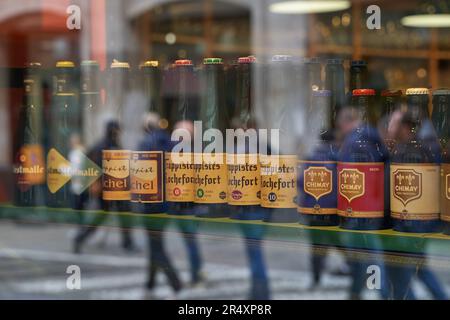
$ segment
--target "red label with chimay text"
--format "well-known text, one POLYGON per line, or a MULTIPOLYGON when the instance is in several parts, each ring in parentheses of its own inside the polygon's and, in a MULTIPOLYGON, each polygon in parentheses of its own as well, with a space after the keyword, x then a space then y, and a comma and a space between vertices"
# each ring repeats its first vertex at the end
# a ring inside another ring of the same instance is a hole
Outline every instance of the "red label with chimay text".
POLYGON ((366 163, 340 162, 338 165, 338 214, 345 217, 354 218, 384 218, 384 163, 366 163))

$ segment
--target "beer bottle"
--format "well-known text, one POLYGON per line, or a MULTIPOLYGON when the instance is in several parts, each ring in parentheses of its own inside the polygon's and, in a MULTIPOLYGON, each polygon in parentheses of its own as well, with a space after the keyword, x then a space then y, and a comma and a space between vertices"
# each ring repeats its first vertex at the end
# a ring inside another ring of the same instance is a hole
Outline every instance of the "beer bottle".
POLYGON ((440 218, 442 222, 443 228, 443 232, 448 235, 450 235, 450 142, 448 142, 442 153, 442 162, 440 168, 440 218))
POLYGON ((325 89, 332 92, 331 102, 332 110, 332 118, 334 123, 337 116, 340 110, 344 107, 346 102, 345 91, 345 84, 343 63, 343 59, 328 59, 325 69, 325 89))
POLYGON ((144 94, 149 104, 149 112, 144 122, 144 136, 136 151, 131 151, 130 172, 130 180, 131 208, 133 212, 144 213, 159 213, 164 212, 168 209, 164 197, 164 153, 168 148, 169 138, 167 133, 161 127, 161 120, 160 116, 162 112, 160 94, 160 82, 159 61, 145 61, 140 67, 144 82, 144 94))
POLYGON ((401 132, 408 133, 402 135, 397 142, 392 155, 390 174, 391 186, 391 214, 394 230, 405 232, 435 232, 440 228, 439 213, 439 165, 440 159, 439 144, 430 130, 431 126, 428 114, 429 90, 425 88, 411 88, 406 90, 407 106, 407 111, 401 122, 401 132))
POLYGON ((267 150, 259 150, 260 154, 261 178, 261 206, 268 209, 263 221, 272 222, 298 222, 297 203, 297 147, 292 135, 295 120, 291 115, 294 108, 298 107, 297 95, 295 90, 297 90, 293 66, 293 61, 292 56, 286 55, 274 55, 268 67, 269 84, 268 91, 269 106, 268 115, 270 122, 269 129, 279 130, 279 141, 271 141, 267 150))
MULTIPOLYGON (((166 173, 165 177, 166 181, 166 197, 168 204, 168 213, 177 215, 186 214, 194 214, 195 183, 194 182, 194 168, 192 148, 193 146, 193 140, 186 141, 191 149, 180 151, 180 158, 172 157, 172 152, 166 152, 165 157, 166 173)), ((193 65, 191 60, 176 60, 174 64, 174 69, 176 93, 174 115, 173 119, 176 125, 185 121, 191 123, 193 117, 195 98, 192 93, 192 87, 194 79, 194 74, 193 65)))
POLYGON ((313 144, 312 151, 309 155, 300 157, 298 170, 299 174, 298 193, 298 197, 299 205, 297 209, 300 216, 300 223, 307 225, 318 226, 329 226, 338 225, 339 219, 337 214, 336 167, 336 151, 333 142, 333 135, 331 129, 331 92, 328 90, 317 90, 312 92, 313 98, 313 105, 308 115, 309 132, 317 132, 319 136, 313 144))
POLYGON ((389 207, 389 190, 384 186, 388 184, 388 152, 381 139, 375 126, 375 114, 374 109, 375 89, 354 89, 353 94, 352 109, 359 121, 358 126, 346 137, 338 155, 338 213, 341 217, 341 227, 345 229, 368 230, 382 229, 388 227, 389 207))
POLYGON ((101 183, 100 178, 102 173, 101 166, 101 156, 95 155, 95 144, 99 143, 102 135, 99 123, 99 117, 102 107, 100 95, 100 90, 99 67, 98 62, 91 60, 85 60, 81 62, 80 77, 80 94, 81 128, 82 135, 80 141, 73 144, 69 155, 72 170, 71 187, 73 200, 72 207, 79 210, 90 206, 91 202, 100 198, 101 183))
POLYGON ((162 76, 161 71, 159 67, 159 61, 153 60, 149 60, 144 62, 140 65, 142 84, 143 84, 143 91, 146 98, 148 107, 147 111, 155 113, 159 115, 160 119, 160 127, 166 128, 168 124, 167 116, 163 106, 161 93, 162 76))
POLYGON ((45 166, 43 140, 43 99, 41 83, 41 63, 34 62, 29 64, 26 70, 26 74, 24 80, 24 94, 19 116, 19 124, 17 138, 18 143, 15 148, 15 158, 13 171, 15 180, 14 197, 14 205, 19 206, 35 206, 45 204, 45 166))
POLYGON ((312 104, 313 96, 312 98, 313 91, 318 90, 322 88, 321 73, 321 64, 319 58, 314 57, 312 58, 304 58, 299 71, 296 75, 299 79, 300 88, 302 97, 300 97, 300 101, 305 105, 310 107, 312 104))
POLYGON ((356 89, 366 88, 368 85, 368 72, 367 65, 366 61, 362 60, 352 60, 350 66, 350 75, 349 92, 351 93, 356 89))
MULTIPOLYGON (((218 152, 215 150, 211 150, 211 145, 205 142, 203 144, 203 153, 199 154, 195 149, 194 159, 195 167, 195 193, 196 215, 203 217, 225 217, 229 215, 229 210, 227 204, 227 170, 225 154, 222 149, 218 152)), ((221 133, 223 138, 228 124, 228 111, 225 104, 225 87, 223 63, 221 58, 205 58, 203 63, 204 67, 202 71, 202 86, 203 94, 201 104, 200 120, 202 121, 203 132, 210 129, 216 129, 221 133)))
POLYGON ((48 186, 47 206, 52 207, 72 207, 72 194, 70 181, 72 174, 71 164, 69 160, 69 154, 75 141, 79 140, 80 130, 80 115, 75 91, 74 70, 74 63, 70 61, 60 61, 56 63, 55 92, 52 98, 49 129, 50 133, 49 138, 49 150, 47 154, 47 188, 48 186))
POLYGON ((256 58, 252 56, 247 57, 239 57, 238 62, 236 81, 237 80, 235 95, 237 104, 232 121, 232 126, 236 131, 232 153, 227 153, 228 183, 228 203, 231 207, 231 218, 245 220, 261 220, 265 211, 260 207, 261 201, 260 183, 261 183, 259 162, 258 157, 258 140, 254 115, 252 93, 252 89, 253 66, 256 62, 256 58))
POLYGON ((442 148, 446 146, 449 140, 450 131, 450 123, 449 125, 450 117, 450 89, 443 88, 433 91, 432 98, 432 103, 433 107, 432 112, 432 122, 436 132, 439 141, 442 148))
POLYGON ((107 130, 109 134, 104 143, 102 154, 102 168, 103 172, 102 181, 103 190, 102 197, 104 210, 109 211, 128 211, 131 196, 130 191, 130 160, 131 154, 130 150, 124 150, 120 139, 121 133, 121 126, 120 121, 122 118, 125 96, 129 88, 129 63, 115 60, 111 63, 110 76, 110 80, 107 92, 107 100, 106 105, 110 120, 107 124, 107 130))
POLYGON ((380 128, 384 142, 389 152, 391 154, 395 145, 395 139, 388 136, 388 130, 389 122, 394 111, 399 110, 401 105, 402 94, 402 90, 382 90, 381 95, 382 111, 381 128, 380 128))

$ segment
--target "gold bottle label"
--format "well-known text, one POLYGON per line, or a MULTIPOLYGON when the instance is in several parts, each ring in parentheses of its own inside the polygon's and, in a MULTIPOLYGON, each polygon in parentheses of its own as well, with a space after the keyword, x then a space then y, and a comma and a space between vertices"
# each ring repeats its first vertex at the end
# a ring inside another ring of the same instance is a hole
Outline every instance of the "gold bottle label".
POLYGON ((227 170, 225 154, 194 154, 194 158, 197 159, 202 155, 202 164, 194 164, 195 170, 195 203, 210 204, 227 203, 227 170))
POLYGON ((193 202, 195 199, 194 166, 193 161, 193 153, 174 154, 173 158, 171 153, 166 153, 165 157, 166 171, 166 200, 172 202, 193 202), (179 158, 174 157, 179 155, 179 158))
POLYGON ((51 148, 47 155, 47 186, 49 191, 53 194, 62 188, 66 183, 70 181, 71 177, 71 166, 70 162, 61 155, 56 149, 51 148))
POLYGON ((16 177, 17 184, 20 190, 27 190, 30 186, 37 185, 45 183, 45 167, 43 146, 36 144, 32 144, 28 145, 25 145, 21 147, 17 156, 16 163, 13 169, 13 172, 16 177))
POLYGON ((261 203, 260 194, 260 168, 258 158, 258 154, 227 154, 228 184, 228 203, 231 205, 258 205, 261 203))
POLYGON ((440 196, 441 214, 441 220, 448 222, 450 222, 450 164, 443 164, 445 163, 441 164, 440 172, 441 192, 440 196))
POLYGON ((439 170, 439 166, 434 164, 403 164, 393 163, 390 170, 391 198, 391 216, 396 219, 413 220, 430 220, 439 219, 439 170))
POLYGON ((130 184, 131 202, 146 203, 160 203, 164 201, 163 180, 163 151, 135 151, 131 153, 130 170, 130 184))
POLYGON ((102 154, 103 154, 102 164, 103 170, 103 199, 108 201, 121 200, 130 200, 130 150, 103 150, 102 154))
POLYGON ((268 208, 296 208, 297 182, 297 155, 273 155, 275 156, 260 155, 261 177, 261 206, 268 208))

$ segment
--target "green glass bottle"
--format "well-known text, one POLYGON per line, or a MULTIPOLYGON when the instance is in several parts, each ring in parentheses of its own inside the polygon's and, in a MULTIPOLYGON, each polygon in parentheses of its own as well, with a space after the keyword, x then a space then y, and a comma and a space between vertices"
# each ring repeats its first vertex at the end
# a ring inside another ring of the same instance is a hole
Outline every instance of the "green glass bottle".
POLYGON ((106 129, 112 133, 106 139, 103 146, 102 155, 102 168, 103 172, 102 181, 102 186, 103 209, 106 211, 129 211, 131 195, 130 188, 130 162, 131 154, 130 150, 124 150, 122 146, 121 135, 121 122, 124 111, 125 96, 129 89, 129 63, 115 60, 111 63, 110 74, 110 79, 107 90, 107 96, 106 107, 110 119, 107 125, 110 129, 106 129))
POLYGON ((63 208, 72 206, 72 196, 70 180, 72 175, 69 154, 71 150, 71 143, 74 138, 80 134, 80 115, 76 93, 74 77, 75 73, 75 66, 73 62, 69 61, 60 61, 56 63, 55 80, 55 91, 52 100, 50 114, 49 133, 49 143, 47 157, 47 206, 63 208))
MULTIPOLYGON (((220 152, 209 150, 209 142, 203 142, 203 152, 200 159, 199 154, 196 150, 194 155, 195 173, 195 193, 196 215, 202 217, 227 217, 229 214, 229 209, 227 205, 227 170, 225 154, 222 149, 220 152)), ((209 129, 215 129, 220 131, 223 137, 225 137, 225 131, 228 126, 229 120, 229 113, 226 106, 225 99, 225 79, 224 75, 223 62, 221 58, 204 58, 201 80, 202 95, 201 104, 200 117, 203 132, 209 129)))
POLYGON ((41 81, 41 64, 36 62, 28 64, 24 81, 24 91, 23 102, 20 109, 19 124, 17 136, 18 143, 15 147, 15 159, 13 171, 15 179, 14 198, 14 205, 19 206, 36 206, 45 204, 45 165, 43 141, 43 99, 41 81))

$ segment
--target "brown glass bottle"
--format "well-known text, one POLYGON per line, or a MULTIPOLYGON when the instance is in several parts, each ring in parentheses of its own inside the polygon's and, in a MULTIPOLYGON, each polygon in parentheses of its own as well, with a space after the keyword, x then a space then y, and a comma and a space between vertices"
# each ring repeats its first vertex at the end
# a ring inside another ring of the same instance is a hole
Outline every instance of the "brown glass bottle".
MULTIPOLYGON (((183 150, 183 159, 178 160, 172 157, 172 152, 167 152, 165 157, 166 173, 165 177, 166 185, 166 197, 168 205, 168 213, 176 215, 190 214, 194 214, 195 187, 194 178, 194 168, 192 148, 193 148, 192 140, 188 142, 191 148, 189 151, 183 150)), ((192 60, 175 60, 173 73, 174 79, 174 86, 176 93, 173 114, 174 125, 192 123, 195 110, 196 98, 193 93, 195 78, 192 60)), ((171 142, 171 149, 176 146, 178 141, 171 142)))

